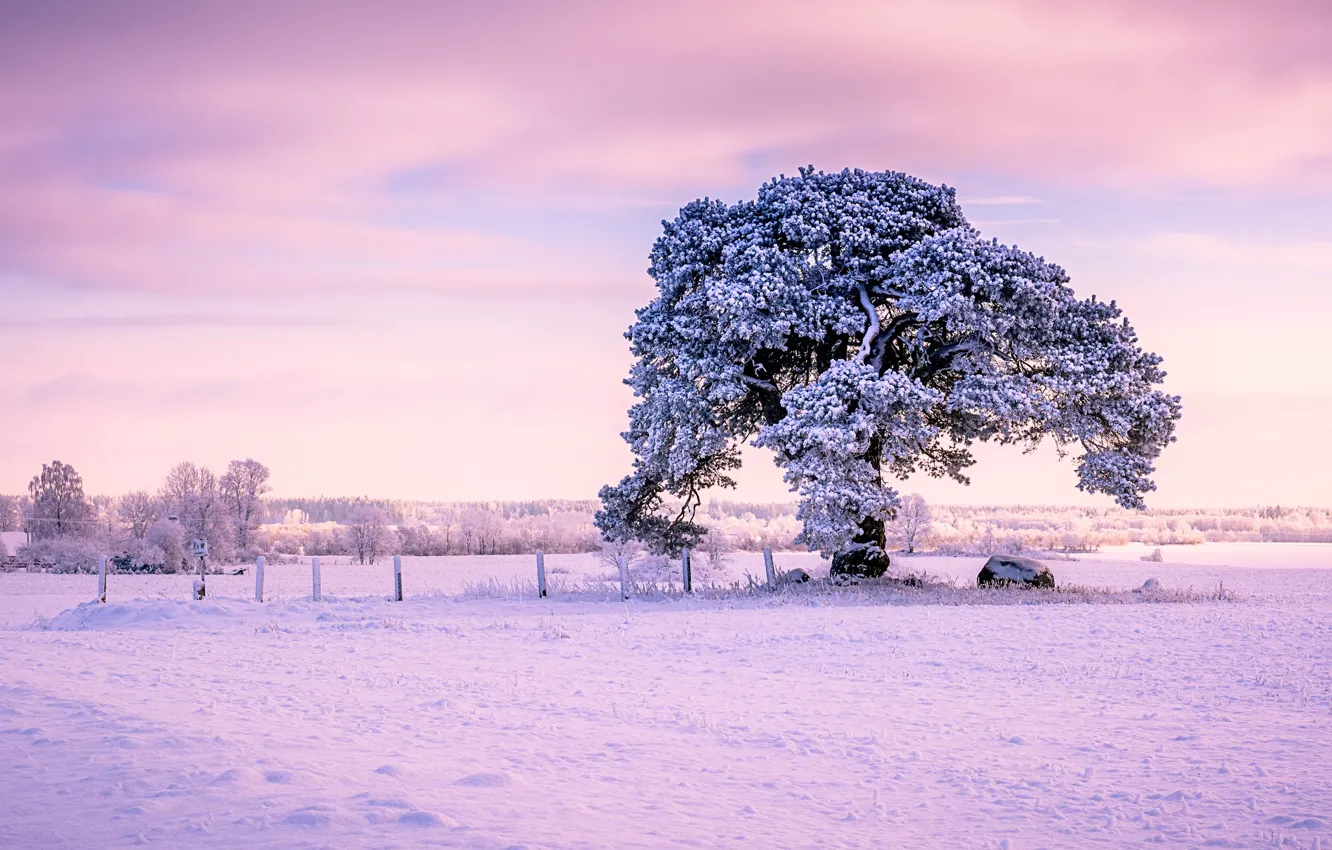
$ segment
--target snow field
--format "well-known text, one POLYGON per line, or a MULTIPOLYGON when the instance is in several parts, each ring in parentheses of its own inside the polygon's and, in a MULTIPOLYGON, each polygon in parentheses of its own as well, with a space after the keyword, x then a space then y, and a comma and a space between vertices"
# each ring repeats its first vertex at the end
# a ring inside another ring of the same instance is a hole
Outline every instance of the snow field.
MULTIPOLYGON (((868 605, 820 593, 766 599, 593 602, 584 598, 455 600, 449 590, 477 571, 521 579, 528 560, 403 565, 409 600, 388 602, 390 564, 378 598, 252 602, 217 592, 201 604, 170 597, 176 576, 112 577, 145 582, 142 602, 120 597, 55 615, 38 628, 0 629, 0 783, 6 790, 0 846, 341 847, 892 847, 1329 846, 1332 832, 1332 571, 1174 564, 1053 561, 1059 581, 1130 588, 1155 575, 1166 587, 1206 589, 1218 575, 1241 598, 1236 602, 1146 605, 868 605)), ((0 575, 0 599, 28 586, 32 597, 90 599, 95 576, 0 575)), ((925 570, 974 575, 983 559, 920 559, 925 570)), ((347 573, 336 590, 325 560, 324 592, 338 597, 372 573, 347 573)), ((569 563, 571 577, 607 572, 587 559, 569 563)), ((252 576, 244 576, 237 597, 253 593, 252 576)))

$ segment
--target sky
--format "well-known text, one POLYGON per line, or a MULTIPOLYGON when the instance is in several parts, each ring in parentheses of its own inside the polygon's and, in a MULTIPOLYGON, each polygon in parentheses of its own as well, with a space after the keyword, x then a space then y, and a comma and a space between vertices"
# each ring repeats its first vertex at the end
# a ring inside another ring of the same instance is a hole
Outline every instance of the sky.
MULTIPOLYGON (((1079 294, 1117 300, 1169 373, 1167 389, 1183 396, 1184 420, 1159 465, 1154 507, 1332 504, 1332 333, 1332 7, 1324 2, 1006 2, 348 3, 0 2, 0 492, 20 493, 44 461, 73 463, 93 494, 157 488, 168 467, 184 459, 219 469, 234 457, 268 463, 276 493, 430 499, 587 498, 628 471, 625 329, 655 290, 644 269, 661 221, 695 198, 752 199, 760 182, 802 167, 898 170, 953 187, 979 230, 1063 265, 1079 294)), ((925 479, 899 485, 940 503, 1111 503, 1077 493, 1072 465, 1047 451, 982 450, 971 488, 925 479)), ((751 451, 733 499, 790 499, 769 456, 751 451)))

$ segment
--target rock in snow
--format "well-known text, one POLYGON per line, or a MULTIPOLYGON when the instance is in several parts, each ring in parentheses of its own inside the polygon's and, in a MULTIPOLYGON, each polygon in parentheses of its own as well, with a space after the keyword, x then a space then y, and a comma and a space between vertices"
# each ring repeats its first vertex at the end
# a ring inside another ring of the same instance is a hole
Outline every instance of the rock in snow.
POLYGON ((1054 574, 1046 565, 1036 560, 1019 556, 992 556, 981 569, 977 578, 977 585, 984 586, 1015 584, 1037 587, 1055 588, 1054 574))

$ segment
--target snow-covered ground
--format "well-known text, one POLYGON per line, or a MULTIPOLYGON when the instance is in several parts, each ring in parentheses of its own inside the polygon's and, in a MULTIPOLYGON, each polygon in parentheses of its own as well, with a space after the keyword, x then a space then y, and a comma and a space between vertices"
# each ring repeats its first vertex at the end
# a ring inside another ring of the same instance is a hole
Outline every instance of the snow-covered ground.
MULTIPOLYGON (((1123 605, 1142 596, 1119 594, 1112 604, 957 604, 957 595, 881 599, 854 588, 722 599, 599 601, 590 594, 535 600, 519 585, 534 573, 529 557, 404 559, 405 603, 388 602, 391 567, 323 564, 324 603, 308 601, 308 565, 269 565, 265 604, 252 603, 253 576, 209 576, 210 600, 188 603, 188 576, 111 576, 109 603, 60 612, 93 596, 96 577, 0 574, 0 847, 532 847, 1119 847, 1143 845, 1332 847, 1332 547, 1219 545, 1164 550, 1165 564, 1137 561, 1141 548, 1051 565, 1060 583, 1129 589, 1154 576, 1167 588, 1212 595, 1222 583, 1232 601, 1123 605), (466 586, 496 578, 495 598, 457 598, 466 586)), ((903 558, 908 567, 964 582, 975 577, 981 558, 903 558)), ((547 556, 552 578, 579 583, 609 572, 588 556, 547 556)), ((779 554, 780 567, 819 568, 817 557, 779 554)), ((758 557, 741 555, 732 574, 763 573, 758 557)))

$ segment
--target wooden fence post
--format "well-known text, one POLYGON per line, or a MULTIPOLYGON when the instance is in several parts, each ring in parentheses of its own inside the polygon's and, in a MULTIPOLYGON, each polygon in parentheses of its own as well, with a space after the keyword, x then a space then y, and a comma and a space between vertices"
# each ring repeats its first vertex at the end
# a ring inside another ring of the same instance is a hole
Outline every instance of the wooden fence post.
POLYGON ((403 601, 403 591, 401 569, 401 555, 393 555, 393 562, 394 592, 394 601, 403 601))
POLYGON ((763 550, 763 554, 767 584, 768 589, 774 589, 776 586, 776 577, 772 551, 769 547, 763 550))
POLYGON ((107 558, 104 554, 99 557, 98 576, 98 588, 96 601, 99 603, 106 603, 107 599, 107 558))
POLYGON ((255 582, 255 601, 261 603, 263 602, 265 560, 265 556, 258 556, 256 563, 255 582))
POLYGON ((318 557, 312 558, 312 601, 317 602, 321 600, 321 563, 318 557))
POLYGON ((543 552, 539 551, 536 553, 537 581, 539 594, 539 598, 546 598, 548 594, 543 552))
POLYGON ((681 556, 682 584, 684 593, 692 593, 692 571, 691 554, 689 548, 683 548, 681 556))
POLYGON ((619 570, 620 585, 622 601, 629 600, 627 566, 623 554, 616 557, 619 570))

